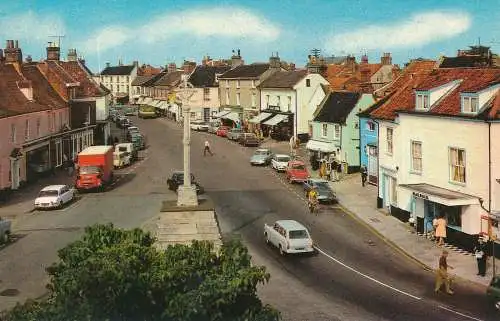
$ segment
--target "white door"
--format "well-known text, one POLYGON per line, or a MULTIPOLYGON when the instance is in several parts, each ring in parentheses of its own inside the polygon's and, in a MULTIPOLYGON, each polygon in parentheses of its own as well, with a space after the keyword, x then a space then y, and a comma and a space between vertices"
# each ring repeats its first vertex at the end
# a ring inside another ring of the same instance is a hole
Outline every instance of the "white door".
POLYGON ((11 160, 11 189, 13 189, 14 190, 19 188, 20 184, 20 160, 18 159, 14 159, 16 160, 11 160))
POLYGON ((377 151, 377 147, 372 146, 368 146, 368 166, 367 171, 368 177, 368 181, 373 184, 377 184, 378 182, 378 166, 377 151))
POLYGON ((391 197, 390 193, 391 189, 391 177, 387 175, 384 175, 384 195, 383 199, 384 205, 386 208, 390 208, 391 201, 391 197))

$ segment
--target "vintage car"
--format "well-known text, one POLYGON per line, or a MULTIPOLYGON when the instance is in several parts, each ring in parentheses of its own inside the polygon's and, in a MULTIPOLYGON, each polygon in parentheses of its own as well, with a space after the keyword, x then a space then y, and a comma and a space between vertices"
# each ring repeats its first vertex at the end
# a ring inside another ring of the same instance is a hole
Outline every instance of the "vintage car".
POLYGON ((310 176, 307 170, 305 163, 302 161, 296 160, 294 160, 289 162, 285 171, 286 173, 286 177, 289 183, 302 182, 306 181, 310 176))
POLYGON ((251 133, 242 133, 239 137, 239 143, 244 146, 258 146, 260 145, 260 141, 255 134, 251 133))
POLYGON ((206 132, 209 130, 209 126, 206 122, 202 121, 191 121, 190 124, 190 129, 196 131, 202 131, 206 132))
POLYGON ((217 129, 216 134, 216 135, 222 137, 226 137, 228 132, 230 129, 230 127, 226 126, 221 126, 217 129))
POLYGON ((51 185, 43 188, 39 193, 37 197, 34 202, 35 209, 50 209, 61 208, 67 203, 73 201, 75 192, 74 189, 66 185, 51 185))
MULTIPOLYGON (((173 172, 171 177, 167 180, 167 184, 170 190, 177 192, 179 186, 183 185, 184 183, 184 173, 181 171, 177 171, 173 172)), ((202 194, 205 190, 197 183, 193 174, 191 174, 191 184, 195 185, 196 187, 197 194, 202 194)))
POLYGON ((264 224, 264 236, 266 243, 277 247, 281 255, 296 253, 314 253, 313 241, 307 228, 295 220, 278 220, 272 225, 264 224))
POLYGON ((287 167, 288 163, 291 159, 292 158, 288 155, 284 154, 276 154, 278 155, 274 155, 271 161, 271 167, 277 171, 285 171, 287 167))
POLYGON ((226 136, 229 140, 238 141, 239 138, 242 133, 243 135, 243 130, 240 128, 233 128, 228 131, 226 136))
POLYGON ((500 275, 498 275, 493 277, 488 288, 487 289, 487 294, 488 298, 496 309, 500 311, 500 275))
POLYGON ((250 164, 253 166, 258 165, 265 166, 269 164, 273 156, 272 150, 268 149, 261 148, 256 150, 250 160, 250 164))
POLYGON ((329 183, 327 180, 316 178, 310 178, 303 182, 303 186, 306 194, 314 187, 318 193, 318 201, 321 203, 325 203, 332 204, 337 203, 337 199, 335 194, 329 185, 329 183))
POLYGON ((113 153, 113 162, 114 168, 121 168, 127 166, 129 166, 131 163, 131 153, 130 153, 126 151, 120 152, 122 151, 116 151, 114 152, 113 153))
POLYGON ((4 219, 0 217, 0 244, 4 244, 8 242, 11 235, 11 221, 4 219))

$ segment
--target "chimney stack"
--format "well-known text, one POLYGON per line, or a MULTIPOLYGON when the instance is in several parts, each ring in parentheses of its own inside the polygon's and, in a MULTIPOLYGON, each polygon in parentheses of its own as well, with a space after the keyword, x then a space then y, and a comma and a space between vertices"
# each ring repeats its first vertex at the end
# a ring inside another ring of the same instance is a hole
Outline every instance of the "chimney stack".
POLYGON ((60 50, 59 46, 54 43, 51 42, 46 49, 47 55, 47 60, 50 61, 60 61, 60 50))
POLYGON ((0 62, 3 62, 4 60, 4 58, 3 49, 0 49, 0 62))
POLYGON ((133 64, 138 70, 139 66, 139 62, 137 61, 133 61, 133 64))
POLYGON ((237 49, 237 53, 234 49, 232 52, 233 54, 231 58, 231 67, 234 68, 236 67, 244 64, 244 60, 243 62, 240 52, 240 49, 237 49))
POLYGON ((173 62, 171 63, 169 63, 167 67, 167 73, 169 73, 177 71, 177 67, 175 63, 173 62))
POLYGON ((184 74, 188 75, 192 73, 196 67, 196 62, 184 61, 182 68, 184 72, 184 74))
POLYGON ((31 55, 27 55, 26 60, 25 58, 26 63, 32 63, 32 59, 31 55))
POLYGON ((78 60, 77 53, 76 49, 69 49, 68 52, 67 57, 67 61, 77 62, 76 61, 78 60))
POLYGON ((119 59, 118 64, 118 66, 123 66, 123 63, 121 59, 119 59))
POLYGON ((384 65, 390 65, 392 64, 392 60, 391 53, 384 53, 382 57, 381 58, 381 64, 384 65))
POLYGON ((18 47, 18 43, 17 39, 14 43, 14 40, 7 40, 6 47, 4 51, 5 57, 5 62, 8 63, 22 63, 23 58, 22 57, 22 52, 20 48, 18 47))
POLYGON ((290 71, 295 71, 296 70, 296 66, 295 63, 290 63, 289 66, 290 71))
POLYGON ((106 62, 106 68, 110 68, 110 63, 108 62, 106 62))
POLYGON ((361 64, 368 64, 369 60, 367 55, 365 53, 361 58, 361 64))

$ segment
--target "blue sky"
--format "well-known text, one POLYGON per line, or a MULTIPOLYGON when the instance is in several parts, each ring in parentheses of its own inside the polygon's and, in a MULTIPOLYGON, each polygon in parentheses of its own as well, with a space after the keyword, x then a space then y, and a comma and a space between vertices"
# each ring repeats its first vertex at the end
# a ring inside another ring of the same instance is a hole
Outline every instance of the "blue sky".
POLYGON ((175 0, 136 1, 118 0, 55 1, 48 0, 0 1, 0 39, 3 48, 7 39, 18 40, 25 56, 30 53, 35 60, 44 57, 46 42, 56 40, 48 36, 63 34, 62 49, 65 55, 69 48, 75 48, 85 58, 92 70, 96 71, 108 61, 115 65, 120 57, 126 64, 138 59, 140 63, 160 65, 173 61, 180 63, 185 59, 194 59, 199 62, 206 53, 215 58, 227 58, 233 49, 240 48, 246 63, 266 61, 272 52, 278 52, 282 59, 295 62, 299 66, 304 66, 311 48, 321 48, 324 54, 352 54, 358 56, 367 51, 371 62, 378 61, 382 52, 391 52, 395 63, 401 64, 412 58, 422 57, 435 59, 441 55, 455 55, 457 50, 477 43, 480 36, 481 43, 492 47, 493 51, 500 52, 500 21, 498 12, 492 9, 498 7, 500 0, 439 0, 376 1, 362 0, 282 0, 278 1, 252 0, 229 1, 175 0))

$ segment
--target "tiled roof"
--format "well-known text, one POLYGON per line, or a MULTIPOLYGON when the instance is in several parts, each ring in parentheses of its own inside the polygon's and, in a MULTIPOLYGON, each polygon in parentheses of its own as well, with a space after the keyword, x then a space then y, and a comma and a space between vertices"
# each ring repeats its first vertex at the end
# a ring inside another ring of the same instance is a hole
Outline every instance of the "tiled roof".
POLYGON ((167 87, 175 86, 180 82, 182 77, 183 71, 176 71, 174 72, 166 73, 162 75, 159 79, 154 82, 154 86, 169 86, 167 87))
POLYGON ((148 81, 154 77, 154 75, 144 76, 139 75, 132 81, 131 85, 134 86, 141 86, 148 81))
POLYGON ((106 67, 101 73, 101 75, 130 75, 135 66, 133 65, 124 65, 120 66, 114 66, 106 67))
POLYGON ((216 75, 225 73, 231 68, 228 66, 197 66, 193 72, 190 76, 188 81, 195 87, 216 87, 219 85, 216 81, 216 75))
POLYGON ((142 66, 138 68, 137 73, 138 75, 143 76, 152 76, 160 73, 162 70, 161 68, 157 68, 152 66, 148 64, 149 65, 142 65, 142 66))
POLYGON ((262 82, 259 86, 261 88, 292 88, 309 73, 305 70, 300 71, 279 71, 274 73, 262 82))
POLYGON ((445 68, 472 67, 476 67, 487 66, 489 63, 487 57, 475 56, 460 56, 456 57, 442 57, 441 61, 438 68, 445 68))
POLYGON ((241 78, 245 79, 252 78, 257 78, 259 77, 270 68, 270 65, 266 63, 256 63, 248 65, 242 65, 238 66, 233 69, 229 70, 219 77, 219 79, 230 79, 241 78))
POLYGON ((361 95, 361 93, 349 92, 332 91, 328 95, 323 101, 319 108, 319 110, 313 120, 319 122, 338 123, 344 124, 347 118, 347 117, 356 105, 361 95))
POLYGON ((59 61, 61 62, 57 62, 67 73, 71 78, 80 83, 80 85, 77 91, 77 97, 98 97, 103 96, 107 93, 102 90, 98 84, 91 78, 92 76, 87 71, 80 63, 76 61, 65 62, 59 61))
MULTIPOLYGON (((37 67, 36 64, 24 64, 22 68, 22 72, 26 79, 30 80, 33 90, 33 100, 39 104, 43 105, 52 109, 57 109, 64 108, 68 106, 66 102, 62 98, 54 89, 47 80, 37 67)), ((49 108, 44 108, 44 110, 49 108)))

